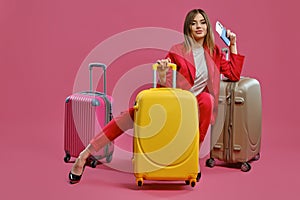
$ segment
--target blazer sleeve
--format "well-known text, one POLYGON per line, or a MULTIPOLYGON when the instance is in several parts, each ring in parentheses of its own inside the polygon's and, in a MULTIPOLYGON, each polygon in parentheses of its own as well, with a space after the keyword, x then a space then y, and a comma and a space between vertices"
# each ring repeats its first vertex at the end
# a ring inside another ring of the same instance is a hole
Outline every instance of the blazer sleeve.
POLYGON ((245 56, 238 54, 234 54, 230 53, 230 55, 229 60, 226 60, 224 55, 221 52, 220 68, 220 72, 231 81, 237 81, 241 78, 240 77, 242 70, 245 57, 245 56))

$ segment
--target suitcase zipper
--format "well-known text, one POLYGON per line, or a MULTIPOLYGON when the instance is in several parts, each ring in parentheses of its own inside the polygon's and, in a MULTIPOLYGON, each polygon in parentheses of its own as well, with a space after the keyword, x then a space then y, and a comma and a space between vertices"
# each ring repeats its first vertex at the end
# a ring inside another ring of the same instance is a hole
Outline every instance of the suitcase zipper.
POLYGON ((235 97, 235 91, 236 83, 234 82, 230 82, 232 83, 228 83, 228 85, 226 89, 227 97, 227 109, 229 109, 229 112, 227 112, 226 120, 224 138, 225 147, 224 154, 225 154, 224 157, 226 162, 231 162, 232 160, 233 142, 233 136, 232 138, 233 130, 233 121, 235 97))

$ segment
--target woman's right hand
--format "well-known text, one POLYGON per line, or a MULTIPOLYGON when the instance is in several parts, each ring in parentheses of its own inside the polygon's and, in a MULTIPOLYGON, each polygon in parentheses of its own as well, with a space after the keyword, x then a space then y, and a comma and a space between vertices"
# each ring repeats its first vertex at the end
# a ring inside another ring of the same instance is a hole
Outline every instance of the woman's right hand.
POLYGON ((168 65, 171 61, 170 58, 166 58, 168 59, 162 59, 157 61, 158 66, 157 67, 157 71, 159 76, 160 82, 161 84, 165 84, 166 82, 166 74, 169 69, 168 65))

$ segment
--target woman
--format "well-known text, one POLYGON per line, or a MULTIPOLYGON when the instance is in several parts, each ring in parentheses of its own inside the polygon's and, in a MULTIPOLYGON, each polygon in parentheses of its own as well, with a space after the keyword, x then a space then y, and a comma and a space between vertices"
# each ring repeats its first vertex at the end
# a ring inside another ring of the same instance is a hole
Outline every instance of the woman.
MULTIPOLYGON (((182 89, 189 90, 197 97, 199 108, 199 118, 200 146, 204 138, 210 123, 214 123, 216 115, 218 101, 216 100, 219 94, 220 72, 233 81, 239 80, 244 60, 244 56, 239 55, 237 51, 236 36, 233 32, 227 29, 227 36, 230 40, 230 59, 226 60, 220 49, 215 45, 214 40, 213 31, 207 15, 202 9, 193 9, 187 15, 184 24, 184 42, 173 46, 165 59, 157 61, 159 65, 158 70, 160 87, 169 87, 171 82, 170 74, 167 65, 170 62, 177 64, 177 87, 182 89)), ((80 181, 86 161, 89 156, 103 147, 109 142, 113 140, 127 130, 133 128, 134 109, 129 107, 129 111, 123 113, 115 118, 105 126, 101 132, 93 138, 89 145, 80 154, 76 160, 69 174, 70 183, 76 183, 80 181)))

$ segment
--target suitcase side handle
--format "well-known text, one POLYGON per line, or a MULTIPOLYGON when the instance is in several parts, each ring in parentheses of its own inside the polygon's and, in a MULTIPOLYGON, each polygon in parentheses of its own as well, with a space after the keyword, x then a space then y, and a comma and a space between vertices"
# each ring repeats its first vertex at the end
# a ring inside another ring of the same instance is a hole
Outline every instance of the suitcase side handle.
POLYGON ((107 83, 106 78, 106 72, 107 66, 105 64, 101 63, 90 63, 89 66, 90 83, 90 89, 91 93, 93 91, 92 78, 92 69, 95 67, 99 67, 103 69, 103 78, 104 82, 103 87, 103 92, 105 96, 106 94, 107 87, 106 84, 107 84, 106 81, 107 83))
MULTIPOLYGON (((168 63, 168 65, 167 66, 171 68, 172 68, 172 87, 175 88, 176 88, 176 75, 177 65, 173 63, 168 63)), ((152 65, 153 71, 153 88, 156 88, 157 80, 157 76, 156 71, 157 73, 157 68, 159 65, 160 64, 156 63, 152 65)))

